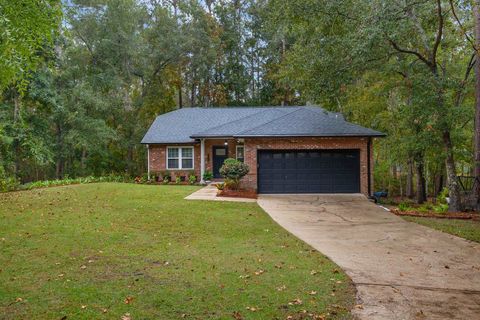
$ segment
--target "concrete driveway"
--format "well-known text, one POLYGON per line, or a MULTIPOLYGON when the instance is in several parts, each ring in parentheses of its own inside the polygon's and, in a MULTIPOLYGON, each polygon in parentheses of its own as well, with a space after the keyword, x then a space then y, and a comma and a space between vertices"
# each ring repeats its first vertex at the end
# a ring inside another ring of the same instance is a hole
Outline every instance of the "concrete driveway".
POLYGON ((352 311, 360 319, 480 319, 480 244, 475 243, 406 221, 390 213, 370 202, 362 195, 261 195, 257 203, 278 223, 293 234, 324 254, 340 266, 352 279, 357 289, 358 306, 352 311))

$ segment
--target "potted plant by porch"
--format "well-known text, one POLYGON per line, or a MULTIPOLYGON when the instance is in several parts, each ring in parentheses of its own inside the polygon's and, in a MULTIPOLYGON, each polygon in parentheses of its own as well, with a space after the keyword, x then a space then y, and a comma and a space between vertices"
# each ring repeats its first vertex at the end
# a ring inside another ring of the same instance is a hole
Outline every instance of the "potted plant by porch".
POLYGON ((224 178, 225 182, 223 190, 220 190, 220 195, 231 196, 251 197, 255 197, 255 193, 249 192, 246 190, 240 190, 240 182, 243 177, 249 173, 249 166, 242 162, 232 158, 227 158, 222 166, 219 171, 224 178))

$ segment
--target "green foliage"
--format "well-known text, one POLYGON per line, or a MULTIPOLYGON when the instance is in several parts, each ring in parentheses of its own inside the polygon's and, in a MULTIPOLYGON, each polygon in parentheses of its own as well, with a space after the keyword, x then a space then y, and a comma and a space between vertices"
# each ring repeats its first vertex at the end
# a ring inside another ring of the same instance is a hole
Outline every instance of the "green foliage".
POLYGON ((172 177, 171 173, 168 171, 164 171, 162 172, 161 173, 161 177, 163 178, 161 178, 164 182, 165 180, 167 181, 171 181, 171 177, 172 177))
POLYGON ((0 176, 0 192, 6 192, 11 191, 18 190, 20 183, 15 177, 12 177, 0 176))
POLYGON ((412 209, 412 208, 409 203, 405 202, 401 202, 400 204, 399 202, 398 208, 399 210, 404 212, 407 211, 411 211, 412 209))
POLYGON ((121 182, 130 183, 135 181, 129 175, 119 175, 111 174, 105 176, 97 177, 91 176, 76 178, 70 178, 51 180, 41 180, 29 183, 24 184, 20 184, 18 181, 11 178, 0 179, 0 192, 4 192, 20 190, 30 190, 40 188, 48 187, 69 185, 74 184, 83 184, 103 182, 121 182))
POLYGON ((9 85, 15 85, 20 92, 25 92, 28 84, 28 78, 31 72, 35 70, 41 62, 43 56, 51 54, 54 37, 57 33, 62 13, 61 10, 61 4, 59 0, 47 0, 43 1, 29 0, 0 0, 0 92, 9 85))
POLYGON ((437 202, 441 204, 447 204, 447 198, 449 194, 449 192, 448 188, 443 188, 441 192, 437 195, 437 202))
POLYGON ((191 173, 188 177, 188 180, 191 185, 193 185, 197 182, 197 178, 196 175, 192 174, 191 173))
POLYGON ((165 185, 169 184, 171 180, 170 181, 170 177, 165 176, 162 181, 163 184, 165 185))
POLYGON ((235 190, 239 188, 239 184, 241 179, 249 172, 249 166, 242 162, 232 158, 227 158, 222 166, 219 171, 221 175, 225 178, 225 182, 227 187, 235 190))
POLYGON ((175 180, 175 184, 180 184, 182 181, 181 177, 179 176, 177 176, 175 180))
POLYGON ((433 211, 437 213, 445 213, 447 212, 449 208, 448 204, 444 203, 440 203, 438 204, 433 206, 433 211))
POLYGON ((203 179, 206 181, 211 181, 213 178, 213 173, 211 171, 207 170, 206 170, 203 175, 203 179))

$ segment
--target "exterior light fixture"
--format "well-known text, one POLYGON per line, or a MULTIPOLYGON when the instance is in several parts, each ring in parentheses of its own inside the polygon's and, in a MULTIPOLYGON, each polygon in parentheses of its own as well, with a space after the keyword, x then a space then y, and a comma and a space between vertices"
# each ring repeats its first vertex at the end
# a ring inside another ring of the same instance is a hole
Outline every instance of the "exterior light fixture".
POLYGON ((225 146, 229 145, 228 144, 227 140, 225 140, 224 143, 225 146))

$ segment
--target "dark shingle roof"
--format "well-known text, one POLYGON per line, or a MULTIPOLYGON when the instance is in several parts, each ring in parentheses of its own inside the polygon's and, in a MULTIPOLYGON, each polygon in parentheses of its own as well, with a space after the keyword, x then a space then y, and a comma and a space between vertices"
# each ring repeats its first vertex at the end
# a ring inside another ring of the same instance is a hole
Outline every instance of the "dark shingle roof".
POLYGON ((149 129, 142 140, 143 144, 166 143, 186 143, 193 142, 195 138, 222 137, 242 137, 309 136, 385 136, 380 132, 359 126, 345 121, 341 115, 337 113, 328 112, 319 107, 306 106, 304 107, 233 107, 211 108, 184 108, 158 116, 149 129))

